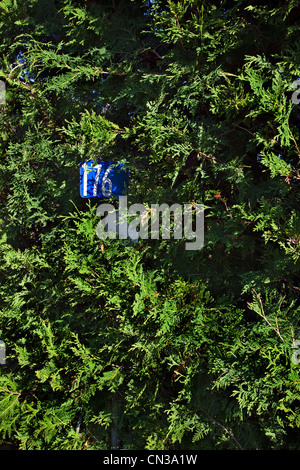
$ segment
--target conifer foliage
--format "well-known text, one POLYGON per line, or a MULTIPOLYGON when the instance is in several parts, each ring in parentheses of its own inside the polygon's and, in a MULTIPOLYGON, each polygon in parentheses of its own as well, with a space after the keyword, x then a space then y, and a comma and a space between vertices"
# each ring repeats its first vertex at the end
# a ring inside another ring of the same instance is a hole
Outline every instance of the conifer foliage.
POLYGON ((261 1, 227 0, 218 2, 202 0, 99 0, 82 2, 74 0, 3 0, 0 4, 0 78, 6 86, 5 103, 0 104, 0 280, 0 338, 6 345, 6 364, 0 364, 0 444, 24 450, 173 449, 299 449, 300 408, 299 403, 299 263, 300 229, 299 206, 300 106, 293 97, 293 82, 300 77, 299 4, 296 0, 261 1), (129 171, 128 203, 199 203, 205 206, 205 245, 200 251, 186 251, 183 240, 99 240, 96 233, 98 200, 79 197, 79 168, 81 160, 100 160, 125 163, 129 171))

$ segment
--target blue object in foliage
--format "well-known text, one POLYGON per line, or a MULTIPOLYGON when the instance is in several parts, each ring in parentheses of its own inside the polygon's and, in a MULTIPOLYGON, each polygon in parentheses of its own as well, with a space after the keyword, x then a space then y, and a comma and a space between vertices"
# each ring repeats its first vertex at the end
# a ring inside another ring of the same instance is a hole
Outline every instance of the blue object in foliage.
POLYGON ((80 166, 80 196, 90 198, 96 197, 101 198, 116 197, 124 195, 128 182, 128 172, 122 163, 115 163, 103 161, 89 161, 85 162, 82 162, 80 166))

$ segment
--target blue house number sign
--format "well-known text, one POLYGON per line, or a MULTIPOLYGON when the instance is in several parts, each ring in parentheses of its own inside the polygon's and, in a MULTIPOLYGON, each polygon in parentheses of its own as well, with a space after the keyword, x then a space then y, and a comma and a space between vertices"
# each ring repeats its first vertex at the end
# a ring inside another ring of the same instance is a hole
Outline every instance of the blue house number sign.
POLYGON ((114 163, 102 161, 92 162, 94 161, 88 161, 86 162, 82 162, 80 166, 80 193, 81 197, 93 198, 94 197, 101 198, 116 197, 124 195, 128 182, 128 174, 123 164, 114 163))

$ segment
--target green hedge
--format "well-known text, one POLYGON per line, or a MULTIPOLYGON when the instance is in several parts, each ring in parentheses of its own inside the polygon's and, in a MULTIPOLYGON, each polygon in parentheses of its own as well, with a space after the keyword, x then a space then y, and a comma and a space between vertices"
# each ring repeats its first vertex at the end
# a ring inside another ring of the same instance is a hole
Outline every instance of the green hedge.
POLYGON ((6 104, 1 104, 0 179, 0 339, 6 343, 6 364, 0 365, 0 444, 24 450, 139 449, 299 449, 299 363, 296 348, 299 337, 299 246, 300 238, 299 197, 299 106, 292 101, 293 83, 299 76, 299 7, 296 2, 195 1, 177 0, 90 2, 4 0, 0 7, 1 78, 6 86, 6 104), (205 210, 205 245, 200 251, 185 251, 183 240, 141 240, 137 243, 118 240, 99 240, 96 233, 98 199, 85 200, 79 196, 79 162, 100 159, 125 163, 129 171, 128 203, 204 204, 205 210))

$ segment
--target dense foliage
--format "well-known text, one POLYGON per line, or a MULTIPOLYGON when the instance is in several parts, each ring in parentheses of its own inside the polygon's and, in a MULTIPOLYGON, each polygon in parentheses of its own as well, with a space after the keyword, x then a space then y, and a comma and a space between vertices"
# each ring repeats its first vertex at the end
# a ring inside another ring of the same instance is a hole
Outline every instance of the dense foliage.
POLYGON ((300 241, 299 192, 300 173, 299 158, 300 106, 292 102, 293 83, 300 75, 299 2, 226 0, 218 2, 175 0, 134 1, 4 0, 0 4, 1 63, 0 78, 6 84, 6 103, 1 105, 0 178, 0 338, 6 345, 7 363, 0 366, 0 443, 22 449, 189 449, 299 449, 300 405, 299 364, 293 348, 300 339, 299 316, 299 247, 300 241), (147 204, 196 202, 205 206, 205 246, 199 251, 185 251, 183 240, 100 241, 96 234, 98 199, 85 200, 79 196, 79 162, 100 159, 126 163, 129 173, 128 201, 147 204))

